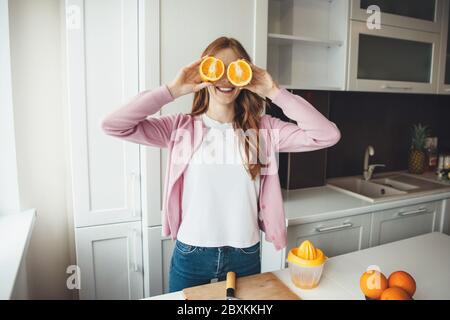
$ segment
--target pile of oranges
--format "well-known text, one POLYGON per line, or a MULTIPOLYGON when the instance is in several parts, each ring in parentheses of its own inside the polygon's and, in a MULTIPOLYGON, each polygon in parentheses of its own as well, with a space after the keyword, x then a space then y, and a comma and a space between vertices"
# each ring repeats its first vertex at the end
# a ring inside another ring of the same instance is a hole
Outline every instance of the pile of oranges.
POLYGON ((366 298, 376 300, 411 300, 416 290, 416 283, 413 277, 408 273, 404 271, 394 271, 387 279, 384 274, 376 270, 370 270, 363 273, 360 279, 360 287, 366 298))

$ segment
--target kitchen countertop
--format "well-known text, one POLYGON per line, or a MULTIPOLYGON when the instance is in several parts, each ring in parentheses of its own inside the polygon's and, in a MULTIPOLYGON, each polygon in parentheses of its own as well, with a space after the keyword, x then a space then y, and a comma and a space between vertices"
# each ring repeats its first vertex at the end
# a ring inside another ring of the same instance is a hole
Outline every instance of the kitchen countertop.
POLYGON ((36 209, 32 209, 24 212, 0 216, 0 296, 0 300, 5 300, 10 299, 13 292, 16 279, 19 270, 29 242, 36 215, 36 209))
MULTIPOLYGON (((396 207, 412 205, 424 202, 440 200, 450 198, 450 183, 438 181, 432 172, 428 172, 422 175, 413 175, 415 177, 429 181, 442 184, 443 188, 424 194, 413 194, 405 195, 395 199, 376 202, 370 202, 345 193, 337 190, 327 185, 318 187, 307 188, 295 190, 282 190, 286 220, 287 226, 314 222, 354 215, 368 213, 392 208, 396 207)), ((374 179, 395 173, 406 173, 406 171, 397 171, 393 172, 386 172, 372 175, 374 179)))
MULTIPOLYGON (((429 300, 433 299, 442 300, 450 299, 450 259, 450 237, 442 233, 436 232, 427 234, 366 249, 330 258, 326 263, 321 281, 317 288, 308 290, 296 288, 291 281, 288 268, 272 272, 303 300, 365 300, 359 286, 359 279, 362 273, 370 266, 376 265, 388 277, 391 272, 399 270, 407 271, 415 278, 417 285, 417 290, 414 296, 415 300, 429 300)), ((183 300, 182 291, 152 297, 146 299, 159 300, 183 300)))

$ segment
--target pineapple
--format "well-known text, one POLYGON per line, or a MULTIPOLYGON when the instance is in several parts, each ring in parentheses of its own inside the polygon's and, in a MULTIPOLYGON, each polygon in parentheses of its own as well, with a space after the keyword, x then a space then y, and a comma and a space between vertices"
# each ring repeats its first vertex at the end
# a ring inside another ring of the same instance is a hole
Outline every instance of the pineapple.
POLYGON ((428 136, 428 127, 419 124, 413 126, 412 139, 412 144, 410 150, 408 162, 408 172, 415 174, 421 174, 425 172, 426 166, 425 141, 428 136))

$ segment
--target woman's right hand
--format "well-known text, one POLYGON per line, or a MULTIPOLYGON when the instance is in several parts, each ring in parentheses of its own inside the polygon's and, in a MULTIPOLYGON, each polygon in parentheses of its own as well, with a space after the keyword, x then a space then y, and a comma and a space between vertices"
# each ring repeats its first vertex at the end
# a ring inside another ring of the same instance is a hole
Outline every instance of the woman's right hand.
POLYGON ((207 55, 193 62, 187 66, 183 67, 178 73, 175 79, 171 83, 167 85, 169 90, 173 97, 175 99, 181 96, 191 93, 196 92, 206 87, 213 85, 211 82, 202 82, 198 69, 201 62, 207 55))

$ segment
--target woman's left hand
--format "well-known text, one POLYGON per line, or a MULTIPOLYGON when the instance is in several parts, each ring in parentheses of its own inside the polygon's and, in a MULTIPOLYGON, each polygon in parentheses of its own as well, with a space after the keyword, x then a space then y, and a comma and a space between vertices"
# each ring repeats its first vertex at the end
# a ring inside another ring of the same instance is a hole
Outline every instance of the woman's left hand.
POLYGON ((247 63, 249 63, 252 69, 253 76, 251 82, 247 85, 239 88, 242 89, 246 89, 251 91, 264 97, 267 97, 272 100, 278 92, 280 88, 279 87, 272 78, 270 74, 265 70, 257 66, 246 60, 247 63))

